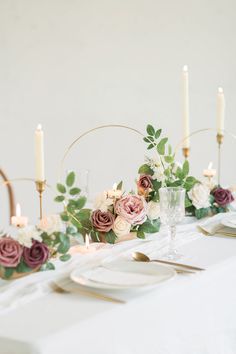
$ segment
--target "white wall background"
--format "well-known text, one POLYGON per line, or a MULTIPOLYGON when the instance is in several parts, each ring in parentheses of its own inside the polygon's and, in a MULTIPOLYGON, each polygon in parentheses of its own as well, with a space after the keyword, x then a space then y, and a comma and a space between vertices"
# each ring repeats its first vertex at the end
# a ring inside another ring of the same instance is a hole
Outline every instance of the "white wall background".
MULTIPOLYGON (((164 0, 5 0, 0 0, 0 164, 8 173, 11 178, 34 176, 33 151, 33 132, 39 121, 43 125, 45 132, 47 180, 51 184, 55 184, 60 160, 67 146, 84 131, 102 124, 125 124, 143 131, 148 122, 161 127, 169 136, 174 146, 181 138, 181 69, 184 64, 188 64, 190 72, 190 98, 191 130, 216 126, 216 93, 219 86, 224 88, 227 104, 226 127, 228 131, 236 133, 236 72, 235 68, 236 50, 236 4, 234 0, 164 0)), ((66 167, 78 170, 91 169, 92 188, 98 191, 123 177, 133 183, 137 166, 143 162, 144 146, 139 138, 124 131, 108 131, 88 137, 74 152, 73 157, 66 167)), ((193 173, 199 175, 210 160, 216 162, 216 147, 214 134, 200 134, 192 140, 191 164, 193 173)), ((236 141, 226 137, 223 153, 223 179, 226 184, 236 183, 235 153, 236 141)), ((37 211, 37 202, 34 186, 26 183, 15 183, 17 198, 21 203, 25 212, 35 218, 37 211)), ((48 211, 53 209, 50 192, 46 195, 48 211)), ((0 208, 4 215, 5 204, 1 203, 0 208)))

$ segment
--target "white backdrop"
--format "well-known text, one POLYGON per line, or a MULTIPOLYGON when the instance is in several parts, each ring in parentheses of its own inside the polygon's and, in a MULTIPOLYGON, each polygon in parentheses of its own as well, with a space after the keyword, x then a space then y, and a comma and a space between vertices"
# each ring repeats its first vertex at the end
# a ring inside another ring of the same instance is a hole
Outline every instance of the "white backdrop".
MULTIPOLYGON (((235 35, 236 29, 236 4, 234 0, 197 0, 165 0, 67 0, 0 0, 0 164, 11 177, 34 177, 33 152, 33 133, 37 124, 41 122, 45 131, 46 165, 47 179, 50 184, 55 184, 60 161, 65 149, 75 138, 88 129, 101 124, 126 124, 142 131, 148 122, 161 127, 170 138, 174 146, 181 138, 181 71, 184 64, 188 64, 190 73, 190 101, 191 131, 216 125, 216 93, 219 86, 223 86, 226 97, 226 129, 236 134, 236 75, 235 69, 236 47, 235 35)), ((144 146, 134 134, 128 135, 121 130, 88 137, 75 156, 74 162, 76 170, 90 168, 92 182, 96 181, 97 189, 112 185, 115 179, 123 177, 133 183, 137 166, 142 163, 144 146)), ((200 175, 202 170, 211 160, 216 164, 216 147, 214 134, 201 134, 192 139, 192 149, 191 160, 193 173, 200 175)), ((223 153, 223 181, 228 184, 236 183, 235 156, 236 141, 226 137, 223 153)), ((36 216, 37 206, 33 185, 19 182, 16 186, 17 199, 21 202, 24 212, 32 216, 36 216)), ((47 211, 52 210, 51 195, 47 193, 47 211)), ((1 190, 0 197, 5 193, 1 190)))

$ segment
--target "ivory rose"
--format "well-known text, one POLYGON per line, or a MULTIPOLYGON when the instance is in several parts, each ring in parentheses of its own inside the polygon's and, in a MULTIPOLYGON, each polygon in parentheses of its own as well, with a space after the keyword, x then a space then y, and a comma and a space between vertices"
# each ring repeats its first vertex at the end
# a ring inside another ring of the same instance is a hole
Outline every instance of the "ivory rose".
POLYGON ((129 234, 131 228, 131 224, 124 219, 123 217, 117 216, 114 223, 113 228, 114 233, 119 237, 124 236, 128 234, 129 234))
POLYGON ((191 199, 192 203, 196 209, 206 208, 210 207, 210 203, 209 199, 210 195, 210 189, 205 185, 201 183, 198 183, 193 186, 193 187, 188 193, 189 198, 191 199))
POLYGON ((51 234, 52 234, 55 232, 59 232, 63 230, 63 224, 59 215, 57 214, 54 214, 43 217, 40 221, 39 226, 39 229, 45 232, 50 235, 51 234))
POLYGON ((146 212, 147 214, 147 204, 144 198, 140 196, 134 195, 130 195, 130 194, 123 197, 115 203, 115 212, 129 223, 132 225, 136 225, 141 224, 145 221, 146 221, 147 217, 146 212))

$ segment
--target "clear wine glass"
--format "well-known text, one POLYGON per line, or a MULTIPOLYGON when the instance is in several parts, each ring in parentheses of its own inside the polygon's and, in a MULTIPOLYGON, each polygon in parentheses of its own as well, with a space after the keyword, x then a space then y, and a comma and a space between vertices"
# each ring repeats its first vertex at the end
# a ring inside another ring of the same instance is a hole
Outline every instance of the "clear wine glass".
POLYGON ((178 187, 166 187, 164 188, 160 188, 159 192, 160 200, 160 212, 161 222, 169 227, 170 237, 169 245, 169 249, 166 257, 173 260, 182 257, 177 251, 175 246, 176 230, 176 224, 182 221, 185 215, 185 189, 178 187))

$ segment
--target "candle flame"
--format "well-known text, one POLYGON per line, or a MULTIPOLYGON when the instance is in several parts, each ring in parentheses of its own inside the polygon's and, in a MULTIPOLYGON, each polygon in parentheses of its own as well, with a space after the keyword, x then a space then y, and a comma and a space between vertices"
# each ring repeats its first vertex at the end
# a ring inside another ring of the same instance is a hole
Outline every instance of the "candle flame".
POLYGON ((21 216, 21 207, 19 203, 17 203, 16 208, 16 216, 19 217, 21 216))
POLYGON ((188 72, 188 66, 186 65, 183 66, 183 71, 186 72, 188 72))
POLYGON ((43 125, 39 124, 38 123, 37 130, 41 130, 40 131, 42 130, 42 126, 43 125))
POLYGON ((85 242, 86 249, 90 248, 89 247, 89 243, 90 245, 89 241, 89 237, 86 233, 85 242))
POLYGON ((113 186, 113 191, 116 191, 117 189, 117 183, 114 183, 113 186))
POLYGON ((223 88, 221 87, 218 88, 218 93, 222 93, 221 94, 223 93, 223 88))
POLYGON ((208 170, 211 170, 213 166, 213 162, 210 162, 208 166, 208 170))

